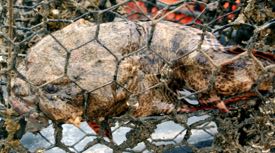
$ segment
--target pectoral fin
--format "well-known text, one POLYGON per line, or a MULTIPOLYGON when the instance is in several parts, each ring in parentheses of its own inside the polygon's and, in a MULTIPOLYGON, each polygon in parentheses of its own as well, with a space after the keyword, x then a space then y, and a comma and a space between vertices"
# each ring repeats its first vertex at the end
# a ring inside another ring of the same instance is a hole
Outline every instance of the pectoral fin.
POLYGON ((88 124, 95 132, 97 134, 104 137, 108 137, 111 141, 112 139, 112 134, 111 129, 107 120, 104 120, 100 122, 90 121, 87 122, 88 124))

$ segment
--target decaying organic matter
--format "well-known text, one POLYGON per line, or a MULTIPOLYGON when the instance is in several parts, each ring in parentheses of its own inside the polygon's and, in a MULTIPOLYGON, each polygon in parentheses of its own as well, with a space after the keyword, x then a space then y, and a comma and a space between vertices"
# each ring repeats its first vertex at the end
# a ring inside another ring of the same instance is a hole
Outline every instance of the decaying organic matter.
MULTIPOLYGON (((177 91, 187 88, 196 91, 202 91, 198 98, 215 98, 221 96, 231 96, 250 91, 255 83, 260 79, 263 72, 263 67, 272 64, 267 62, 258 63, 246 52, 236 56, 228 53, 224 47, 218 42, 212 34, 197 29, 168 22, 160 22, 156 24, 149 22, 127 22, 121 21, 97 25, 81 19, 58 31, 45 37, 28 51, 27 60, 18 67, 18 71, 22 74, 13 79, 11 102, 17 112, 25 115, 28 120, 28 127, 30 131, 36 131, 47 124, 46 118, 60 122, 68 122, 77 124, 83 117, 88 120, 102 120, 110 116, 118 116, 128 111, 136 117, 147 116, 155 114, 169 113, 174 110, 181 112, 189 112, 192 107, 177 100, 177 91), (214 79, 215 82, 212 87, 208 87, 214 79), (43 114, 38 112, 42 110, 43 114)), ((258 90, 272 90, 272 77, 274 77, 274 70, 258 85, 258 90)), ((227 109, 222 102, 216 105, 221 109, 227 109)))

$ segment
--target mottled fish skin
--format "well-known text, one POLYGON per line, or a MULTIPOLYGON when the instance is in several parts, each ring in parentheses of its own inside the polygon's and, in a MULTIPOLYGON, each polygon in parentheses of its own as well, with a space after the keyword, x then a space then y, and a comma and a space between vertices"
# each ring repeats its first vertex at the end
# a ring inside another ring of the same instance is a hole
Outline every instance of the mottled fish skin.
MULTIPOLYGON (((143 48, 147 43, 152 26, 151 22, 113 22, 100 24, 100 30, 95 41, 97 25, 81 19, 64 28, 45 37, 28 51, 26 62, 19 65, 18 70, 31 84, 22 80, 20 76, 13 78, 11 101, 19 102, 15 100, 20 98, 20 104, 25 106, 18 112, 38 111, 43 111, 43 116, 57 122, 79 124, 82 117, 92 123, 100 118, 119 116, 128 112, 136 117, 140 117, 170 113, 175 110, 179 112, 190 112, 202 109, 212 109, 207 103, 201 108, 190 107, 182 103, 179 107, 177 91, 186 88, 196 91, 204 90, 208 87, 212 73, 215 68, 214 64, 220 66, 220 70, 217 74, 215 83, 212 89, 199 95, 199 99, 216 98, 250 91, 255 82, 261 75, 263 71, 245 52, 238 55, 228 54, 227 49, 219 43, 211 33, 202 31, 198 29, 169 22, 160 22, 154 25, 153 35, 148 48, 143 48), (205 52, 213 60, 211 64, 201 51, 205 52), (65 69, 67 52, 70 52, 69 63, 65 69), (200 42, 202 34, 204 34, 204 41, 200 42)), ((268 90, 272 87, 270 78, 258 85, 260 90, 268 90)), ((217 108, 226 109, 224 105, 217 102, 217 108)), ((98 125, 90 124, 94 129, 98 129, 98 125)), ((274 72, 269 76, 274 78, 274 72)), ((112 137, 107 132, 105 136, 112 137)), ((17 103, 13 106, 16 108, 17 103)))

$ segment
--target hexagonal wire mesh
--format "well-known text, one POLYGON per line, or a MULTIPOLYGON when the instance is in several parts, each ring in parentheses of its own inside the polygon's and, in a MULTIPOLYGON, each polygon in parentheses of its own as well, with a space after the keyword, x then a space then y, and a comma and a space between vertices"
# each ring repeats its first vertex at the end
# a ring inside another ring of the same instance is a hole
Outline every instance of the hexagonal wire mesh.
POLYGON ((274 53, 274 39, 272 31, 274 24, 272 2, 258 2, 254 0, 249 3, 237 1, 137 1, 133 0, 123 1, 106 0, 94 1, 83 0, 77 1, 25 0, 1 1, 0 12, 1 31, 0 35, 1 45, 1 152, 169 152, 193 152, 226 151, 231 152, 270 151, 274 146, 274 53), (266 14, 257 14, 264 9, 266 14))

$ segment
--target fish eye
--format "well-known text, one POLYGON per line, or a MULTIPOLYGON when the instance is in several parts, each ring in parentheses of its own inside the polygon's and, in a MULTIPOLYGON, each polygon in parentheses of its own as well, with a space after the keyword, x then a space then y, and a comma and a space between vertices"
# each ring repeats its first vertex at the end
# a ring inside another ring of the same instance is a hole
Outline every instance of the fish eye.
POLYGON ((57 86, 52 84, 49 84, 43 87, 43 89, 44 91, 50 94, 54 94, 55 93, 59 91, 57 90, 59 90, 57 86))

